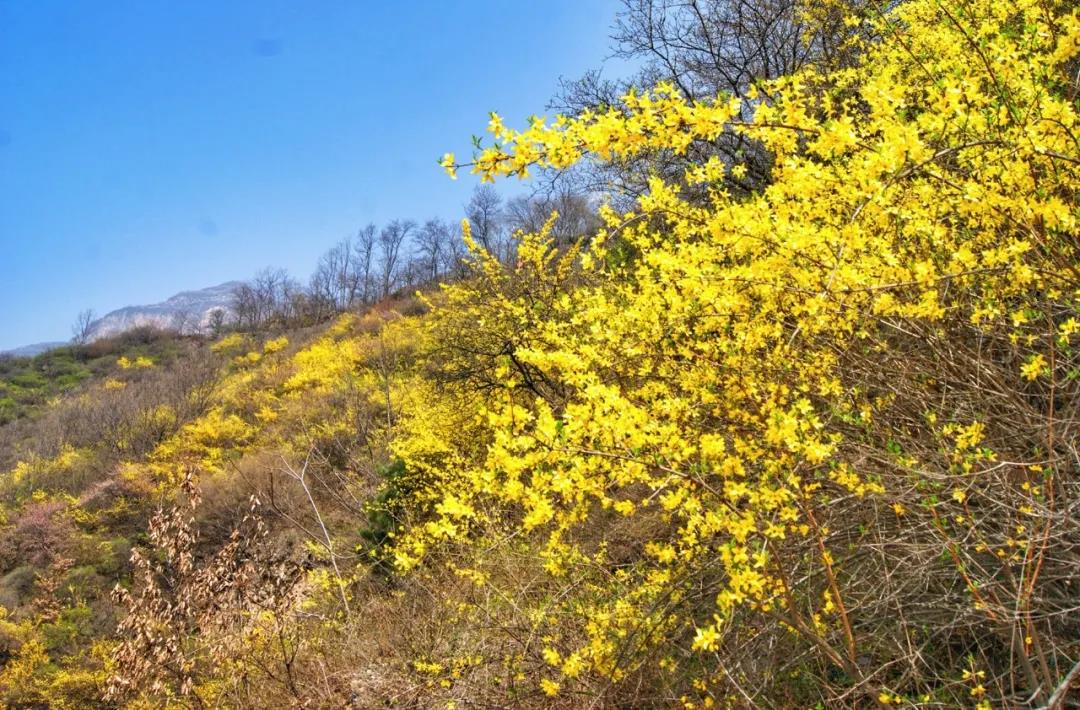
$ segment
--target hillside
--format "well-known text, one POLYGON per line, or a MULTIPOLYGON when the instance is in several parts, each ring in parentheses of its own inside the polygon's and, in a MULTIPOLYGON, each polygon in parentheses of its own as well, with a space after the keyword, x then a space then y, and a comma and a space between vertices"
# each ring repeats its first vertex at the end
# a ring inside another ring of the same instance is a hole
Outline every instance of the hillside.
POLYGON ((0 359, 0 424, 33 415, 49 407, 56 397, 73 391, 84 381, 114 370, 119 356, 133 361, 141 357, 157 363, 173 361, 178 355, 178 340, 168 332, 145 327, 140 327, 82 346, 58 344, 32 356, 10 355, 0 359))
MULTIPOLYGON (((554 120, 531 118, 518 130, 495 112, 472 157, 443 156, 449 176, 470 171, 486 182, 579 171, 614 191, 594 212, 599 228, 565 233, 557 211, 494 248, 481 218, 463 221, 464 256, 417 293, 394 293, 388 266, 377 302, 327 298, 308 320, 251 319, 212 337, 144 329, 0 365, 0 549, 0 701, 11 707, 606 708, 1073 707, 1080 680, 1080 158, 1080 12, 1072 2, 908 2, 801 5, 795 42, 812 42, 813 62, 698 100, 684 72, 554 120)), ((412 229, 399 222, 387 233, 402 242, 412 229)))

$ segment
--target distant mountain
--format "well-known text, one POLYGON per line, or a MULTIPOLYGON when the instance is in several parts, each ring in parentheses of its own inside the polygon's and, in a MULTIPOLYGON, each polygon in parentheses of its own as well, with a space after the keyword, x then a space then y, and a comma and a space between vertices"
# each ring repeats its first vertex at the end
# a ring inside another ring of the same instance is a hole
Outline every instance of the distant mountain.
POLYGON ((4 355, 14 357, 32 357, 67 344, 66 342, 44 342, 24 346, 14 349, 0 352, 0 355, 4 355))
POLYGON ((94 340, 115 335, 140 326, 181 329, 183 333, 193 333, 207 326, 214 310, 230 311, 231 290, 243 284, 237 281, 231 281, 212 287, 179 293, 160 303, 155 304, 125 307, 108 313, 90 324, 89 339, 94 340))

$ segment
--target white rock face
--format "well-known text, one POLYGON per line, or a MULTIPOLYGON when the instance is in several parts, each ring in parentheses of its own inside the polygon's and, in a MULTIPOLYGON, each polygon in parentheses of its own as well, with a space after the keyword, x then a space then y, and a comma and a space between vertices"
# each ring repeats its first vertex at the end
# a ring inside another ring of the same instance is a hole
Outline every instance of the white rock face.
POLYGON ((208 326, 213 311, 220 309, 231 315, 230 304, 231 291, 242 283, 232 281, 204 289, 181 292, 160 303, 148 305, 125 307, 108 313, 91 324, 89 335, 90 340, 113 336, 136 327, 149 326, 166 329, 178 329, 185 333, 195 333, 208 326))

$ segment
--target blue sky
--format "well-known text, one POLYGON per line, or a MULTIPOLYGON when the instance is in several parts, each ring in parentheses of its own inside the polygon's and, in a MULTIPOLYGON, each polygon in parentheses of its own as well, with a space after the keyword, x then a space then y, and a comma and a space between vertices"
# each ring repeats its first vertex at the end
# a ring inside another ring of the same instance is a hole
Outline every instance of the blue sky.
POLYGON ((77 311, 92 307, 99 315, 123 305, 156 302, 182 290, 248 277, 264 265, 282 266, 305 279, 324 249, 369 221, 380 223, 398 217, 458 219, 474 183, 467 177, 450 182, 435 163, 446 150, 468 156, 471 135, 481 133, 492 109, 519 126, 530 113, 542 113, 561 76, 575 77, 604 64, 616 0, 344 2, 92 1, 0 0, 0 350, 38 341, 66 339, 77 311))

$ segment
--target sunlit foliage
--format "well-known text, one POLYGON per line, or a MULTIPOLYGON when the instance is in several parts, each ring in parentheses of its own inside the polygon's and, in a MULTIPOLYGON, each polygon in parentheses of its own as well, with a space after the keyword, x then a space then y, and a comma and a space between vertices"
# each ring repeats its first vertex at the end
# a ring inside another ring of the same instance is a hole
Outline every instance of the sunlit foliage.
POLYGON ((864 558, 872 509, 933 537, 968 589, 969 611, 988 625, 1009 627, 1031 690, 1052 687, 1077 650, 1054 649, 1056 603, 1035 610, 1039 582, 1055 587, 1066 573, 1048 555, 1062 512, 1051 491, 1073 490, 1076 462, 1054 411, 1075 392, 1075 344, 1078 163, 1075 94, 1077 12, 1064 3, 983 1, 962 3, 906 2, 886 15, 852 18, 862 63, 852 69, 820 75, 814 67, 759 87, 749 105, 730 98, 688 105, 670 85, 624 96, 623 107, 509 129, 494 115, 489 128, 495 141, 465 166, 443 159, 449 172, 468 166, 486 180, 590 160, 623 161, 646 149, 679 152, 731 129, 762 143, 775 158, 770 186, 748 199, 731 197, 721 179, 743 167, 712 160, 688 170, 679 183, 654 179, 631 213, 604 212, 605 228, 578 259, 577 288, 563 289, 565 264, 543 233, 526 237, 511 275, 482 254, 479 281, 450 287, 433 323, 475 320, 477 329, 456 328, 462 354, 482 356, 464 376, 491 393, 477 411, 477 438, 490 442, 483 455, 443 468, 429 521, 398 540, 397 564, 411 569, 440 541, 540 532, 545 569, 575 592, 539 607, 538 633, 551 640, 549 695, 587 671, 617 683, 649 662, 679 674, 700 666, 704 698, 717 686, 736 698, 761 679, 726 677, 704 659, 746 641, 750 614, 791 633, 868 691, 871 676, 895 697, 939 696, 948 670, 937 666, 906 674, 888 673, 888 657, 866 651, 879 613, 864 558), (636 519, 639 553, 620 559, 612 550, 618 518, 636 519), (939 366, 988 368, 974 389, 939 366), (558 636, 562 614, 580 618, 575 640, 558 636), (894 372, 896 392, 880 371, 907 357, 909 372, 894 372), (683 199, 689 185, 708 188, 706 200, 683 199), (540 281, 515 291, 505 283, 534 274, 540 281), (968 363, 968 348, 985 349, 968 363))
POLYGON ((1080 139, 1076 136, 1080 22, 1074 6, 1052 0, 910 0, 877 13, 876 4, 812 3, 802 9, 809 21, 848 12, 844 69, 818 62, 732 98, 690 102, 668 83, 629 93, 614 107, 529 122, 520 132, 492 114, 491 142, 466 163, 444 156, 447 172, 472 171, 487 181, 588 164, 636 166, 648 191, 600 209, 601 230, 570 244, 554 237, 558 214, 535 234, 517 234, 514 258, 489 253, 462 225, 470 256, 464 278, 402 305, 346 314, 322 328, 275 337, 229 334, 204 347, 213 374, 170 381, 177 365, 155 352, 111 353, 108 370, 75 397, 49 403, 63 435, 18 457, 0 478, 0 528, 19 565, 0 580, 0 695, 5 703, 79 707, 94 702, 236 706, 442 705, 647 707, 990 706, 1048 702, 1078 661, 1078 399, 1080 139), (721 135, 741 135, 768 155, 771 172, 757 193, 727 191, 745 164, 691 158, 721 135), (650 156, 683 155, 685 173, 664 179, 648 173, 650 156), (100 427, 79 438, 66 434, 67 408, 100 427), (118 632, 95 627, 91 608, 119 617, 118 632), (101 591, 119 582, 112 605, 101 591))

